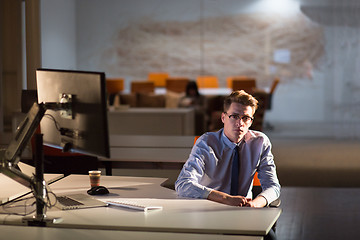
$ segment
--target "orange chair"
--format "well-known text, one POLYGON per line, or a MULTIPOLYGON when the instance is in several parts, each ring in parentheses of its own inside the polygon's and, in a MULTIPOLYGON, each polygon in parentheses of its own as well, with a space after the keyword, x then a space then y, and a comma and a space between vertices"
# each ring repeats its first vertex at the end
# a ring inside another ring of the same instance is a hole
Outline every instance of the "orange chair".
POLYGON ((148 80, 154 82, 155 87, 165 87, 166 85, 166 80, 169 76, 169 74, 165 72, 150 72, 148 75, 148 80))
POLYGON ((131 82, 131 92, 134 93, 153 93, 155 88, 154 82, 146 81, 135 81, 131 82))
POLYGON ((124 90, 124 79, 120 78, 107 78, 106 81, 106 86, 108 94, 116 94, 124 90))
POLYGON ((170 91, 178 93, 182 93, 186 91, 186 87, 189 81, 191 81, 187 78, 177 77, 166 78, 166 87, 167 91, 170 91))
POLYGON ((218 78, 215 76, 198 76, 196 80, 199 89, 200 88, 217 88, 219 87, 218 78))

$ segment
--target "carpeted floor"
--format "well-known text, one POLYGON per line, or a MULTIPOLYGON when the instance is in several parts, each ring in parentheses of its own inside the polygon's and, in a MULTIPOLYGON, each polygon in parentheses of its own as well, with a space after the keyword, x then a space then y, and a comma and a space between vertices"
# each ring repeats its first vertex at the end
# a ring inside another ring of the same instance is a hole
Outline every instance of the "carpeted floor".
POLYGON ((281 207, 283 211, 277 223, 277 235, 279 240, 317 240, 358 239, 358 226, 360 226, 360 141, 356 140, 312 137, 280 137, 269 134, 273 144, 273 152, 277 166, 278 176, 282 185, 281 200, 281 207))
POLYGON ((273 137, 272 139, 274 156, 277 167, 278 176, 282 186, 306 186, 329 187, 360 187, 360 140, 349 140, 318 138, 281 138, 273 137))
POLYGON ((281 203, 282 213, 277 222, 277 228, 276 233, 279 240, 339 240, 358 239, 359 234, 358 229, 360 225, 360 209, 359 205, 360 199, 360 188, 325 188, 303 187, 282 187, 281 203))

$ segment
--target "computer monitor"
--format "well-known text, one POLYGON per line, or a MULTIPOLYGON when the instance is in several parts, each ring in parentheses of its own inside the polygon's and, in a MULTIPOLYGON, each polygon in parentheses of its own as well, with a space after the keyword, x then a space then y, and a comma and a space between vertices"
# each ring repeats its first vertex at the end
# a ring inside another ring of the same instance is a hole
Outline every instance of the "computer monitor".
POLYGON ((65 151, 75 152, 104 157, 110 157, 108 130, 107 113, 105 73, 99 72, 91 72, 48 69, 38 69, 36 72, 38 99, 38 103, 51 103, 58 102, 63 103, 68 101, 72 104, 70 112, 63 110, 54 110, 48 109, 41 121, 40 126, 41 133, 43 134, 43 141, 45 145, 63 149, 65 151))

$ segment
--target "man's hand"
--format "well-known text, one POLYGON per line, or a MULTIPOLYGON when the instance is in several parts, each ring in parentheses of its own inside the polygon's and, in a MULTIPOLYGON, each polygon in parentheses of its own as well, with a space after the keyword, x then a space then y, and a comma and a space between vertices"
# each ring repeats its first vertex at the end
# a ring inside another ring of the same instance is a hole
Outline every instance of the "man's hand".
POLYGON ((210 200, 221 203, 233 206, 246 206, 247 204, 251 199, 248 199, 242 196, 233 196, 216 190, 212 190, 209 195, 207 199, 210 200))
POLYGON ((261 208, 266 206, 267 205, 267 201, 264 197, 260 196, 257 197, 253 200, 249 198, 246 198, 242 196, 233 196, 216 190, 212 190, 209 195, 207 199, 210 200, 221 203, 233 206, 248 207, 261 208))
POLYGON ((267 205, 267 201, 263 196, 259 196, 257 197, 253 200, 250 199, 245 205, 245 206, 249 207, 260 208, 265 207, 267 205))

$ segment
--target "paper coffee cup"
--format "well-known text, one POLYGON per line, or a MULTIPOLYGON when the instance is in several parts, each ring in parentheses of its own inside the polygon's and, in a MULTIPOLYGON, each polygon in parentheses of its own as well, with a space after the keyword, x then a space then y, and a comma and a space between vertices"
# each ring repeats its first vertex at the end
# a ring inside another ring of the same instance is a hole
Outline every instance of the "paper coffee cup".
POLYGON ((89 171, 90 183, 91 187, 99 186, 100 185, 100 181, 101 171, 99 170, 91 170, 93 171, 89 171))

